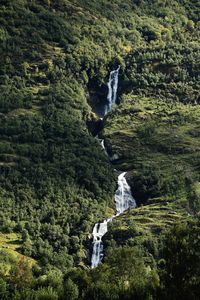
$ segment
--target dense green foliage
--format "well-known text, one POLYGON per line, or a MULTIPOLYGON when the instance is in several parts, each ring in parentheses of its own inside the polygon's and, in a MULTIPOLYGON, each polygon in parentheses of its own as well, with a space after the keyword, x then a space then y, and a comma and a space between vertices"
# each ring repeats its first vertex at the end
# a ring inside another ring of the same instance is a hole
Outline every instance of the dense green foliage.
POLYGON ((197 222, 191 222, 187 224, 179 225, 175 227, 166 235, 165 246, 163 250, 163 253, 165 261, 161 261, 160 264, 162 269, 161 278, 166 288, 165 291, 165 298, 168 299, 198 299, 199 295, 199 287, 200 273, 199 269, 200 259, 200 253, 199 249, 200 244, 199 225, 199 221, 197 222), (179 288, 181 285, 181 289, 179 288))
POLYGON ((17 263, 13 264, 9 278, 1 276, 0 283, 0 292, 3 298, 1 299, 24 299, 28 300, 49 299, 69 299, 73 300, 80 299, 86 300, 87 299, 101 300, 106 299, 160 299, 198 299, 200 274, 199 273, 199 261, 200 225, 198 220, 185 223, 180 223, 165 234, 162 239, 162 243, 159 248, 159 252, 155 261, 147 250, 142 250, 137 246, 127 246, 111 248, 107 251, 105 262, 93 270, 70 269, 63 278, 62 272, 55 268, 46 271, 46 273, 36 278, 27 263, 23 258, 17 263))
MULTIPOLYGON (((189 41, 180 43, 170 42, 166 45, 162 45, 158 48, 151 47, 140 51, 136 50, 129 59, 125 79, 127 84, 126 88, 133 87, 134 92, 145 95, 152 95, 158 97, 179 101, 186 103, 199 103, 200 95, 199 91, 200 87, 199 74, 199 68, 198 61, 200 54, 200 47, 198 43, 190 40, 189 41)), ((195 34, 199 32, 195 30, 195 34)))
POLYGON ((1 8, 1 76, 0 127, 1 141, 0 145, 1 175, 1 227, 4 232, 16 231, 25 234, 22 249, 23 253, 38 259, 43 265, 52 264, 63 270, 87 258, 83 249, 83 245, 96 219, 101 218, 106 205, 110 204, 115 186, 113 171, 98 143, 88 133, 85 124, 86 115, 90 113, 84 89, 84 79, 73 79, 75 68, 70 68, 69 56, 65 47, 73 47, 76 38, 69 22, 64 19, 65 13, 61 16, 59 11, 54 12, 48 6, 35 3, 12 1, 6 1, 1 8))
POLYGON ((129 170, 130 184, 131 182, 133 194, 139 202, 143 203, 154 198, 160 198, 160 201, 176 201, 175 206, 179 201, 179 206, 184 206, 194 213, 200 210, 199 185, 200 144, 199 140, 200 106, 184 105, 181 103, 175 103, 158 99, 144 98, 130 94, 123 97, 122 102, 116 109, 115 113, 107 118, 105 124, 104 133, 108 147, 112 154, 117 154, 119 159, 114 162, 118 169, 125 169, 129 170))
POLYGON ((199 221, 185 221, 198 215, 200 206, 199 169, 199 129, 200 125, 199 62, 200 49, 199 40, 199 1, 177 0, 169 1, 127 0, 123 1, 89 0, 2 0, 0 7, 0 213, 0 299, 30 300, 123 299, 197 299, 199 287, 199 221), (137 202, 145 205, 127 212, 114 220, 105 239, 106 251, 104 263, 94 270, 88 269, 91 244, 90 235, 94 223, 113 213, 116 175, 107 157, 96 139, 92 137, 86 126, 86 122, 97 120, 88 103, 93 107, 105 100, 107 91, 106 83, 110 69, 121 64, 119 83, 120 105, 105 119, 102 133, 109 153, 118 155, 119 159, 112 161, 115 169, 129 171, 127 177, 137 202), (178 226, 170 229, 178 221, 178 226))

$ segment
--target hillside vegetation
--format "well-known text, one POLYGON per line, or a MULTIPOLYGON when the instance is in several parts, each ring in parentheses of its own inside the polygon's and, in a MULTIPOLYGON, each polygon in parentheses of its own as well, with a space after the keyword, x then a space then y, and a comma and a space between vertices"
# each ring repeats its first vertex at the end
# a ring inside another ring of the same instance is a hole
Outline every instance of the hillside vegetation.
POLYGON ((118 159, 113 162, 118 169, 129 171, 129 179, 132 186, 132 192, 137 200, 138 204, 143 204, 155 202, 174 201, 186 209, 193 214, 199 212, 199 181, 200 147, 199 136, 200 114, 200 105, 185 105, 179 102, 175 103, 158 99, 148 98, 144 98, 130 94, 124 96, 121 103, 116 109, 112 115, 107 118, 104 129, 104 133, 108 147, 112 154, 117 155, 118 159))
POLYGON ((199 284, 199 271, 196 267, 199 261, 199 227, 198 218, 200 194, 199 181, 199 130, 200 126, 199 87, 200 22, 199 17, 200 6, 198 1, 179 0, 175 1, 143 0, 108 1, 70 0, 1 0, 0 12, 0 199, 0 298, 21 300, 68 299, 167 299, 167 295, 173 299, 197 299, 199 284), (114 221, 106 238, 106 254, 104 263, 95 270, 89 270, 92 226, 113 213, 116 176, 114 169, 128 171, 127 177, 139 207, 126 213, 114 221), (99 144, 89 131, 86 125, 90 122, 95 126, 98 116, 90 108, 105 102, 109 72, 117 65, 121 65, 119 83, 119 99, 121 103, 103 121, 103 129, 100 134, 104 137, 109 154, 117 154, 119 158, 111 163, 99 144), (180 245, 184 244, 183 254, 188 256, 187 266, 191 266, 187 273, 183 267, 182 253, 176 252, 176 264, 171 260, 172 254, 180 245))

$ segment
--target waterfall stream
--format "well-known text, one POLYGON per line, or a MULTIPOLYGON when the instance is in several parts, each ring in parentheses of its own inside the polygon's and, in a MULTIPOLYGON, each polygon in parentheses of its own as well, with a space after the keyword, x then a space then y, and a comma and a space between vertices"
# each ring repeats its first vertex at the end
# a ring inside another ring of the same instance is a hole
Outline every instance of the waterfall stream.
POLYGON ((108 91, 107 98, 108 102, 105 107, 105 111, 104 115, 105 115, 112 110, 112 107, 115 103, 116 105, 117 95, 118 83, 118 79, 120 67, 119 65, 117 69, 110 72, 109 80, 107 84, 108 86, 108 91))
POLYGON ((121 214, 129 208, 134 208, 136 207, 136 203, 133 197, 132 196, 130 187, 127 182, 125 177, 126 173, 125 171, 118 176, 118 187, 115 193, 116 213, 112 218, 104 220, 102 223, 96 223, 93 229, 93 249, 91 262, 91 266, 92 268, 97 267, 100 262, 102 261, 103 257, 103 247, 102 238, 107 232, 107 224, 115 218, 121 214))
POLYGON ((93 250, 91 262, 91 267, 93 268, 97 266, 101 261, 103 257, 103 247, 102 238, 105 233, 106 235, 107 230, 107 226, 108 220, 106 220, 102 223, 96 223, 93 229, 93 250))
MULTIPOLYGON (((126 180, 125 175, 126 177, 126 172, 122 172, 118 177, 118 186, 115 194, 116 214, 112 217, 103 221, 102 223, 95 223, 92 234, 93 236, 93 249, 91 261, 91 267, 93 268, 97 267, 100 262, 102 261, 103 257, 103 245, 102 238, 107 232, 107 224, 115 218, 121 214, 129 208, 136 208, 136 203, 131 193, 131 189, 126 180)), ((112 106, 116 103, 117 96, 118 82, 118 78, 120 66, 115 70, 110 72, 109 80, 107 86, 108 84, 108 93, 107 100, 108 98, 108 103, 105 108, 105 112, 104 116, 112 110, 112 106)), ((104 144, 104 140, 101 139, 97 138, 101 145, 104 152, 108 155, 104 144)), ((109 158, 112 160, 112 157, 109 158)))
POLYGON ((127 182, 125 177, 126 173, 125 171, 118 176, 118 188, 116 191, 115 196, 115 200, 116 206, 117 216, 121 214, 129 208, 134 208, 136 207, 136 203, 134 198, 133 198, 131 193, 131 189, 127 182))

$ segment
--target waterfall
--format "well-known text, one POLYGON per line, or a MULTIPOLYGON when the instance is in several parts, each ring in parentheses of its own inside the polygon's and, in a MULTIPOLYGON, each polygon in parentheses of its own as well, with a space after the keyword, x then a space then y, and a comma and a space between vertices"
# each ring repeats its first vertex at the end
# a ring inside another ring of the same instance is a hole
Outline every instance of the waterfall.
POLYGON ((91 266, 92 268, 97 267, 100 262, 102 261, 103 255, 103 247, 102 238, 107 232, 107 224, 115 218, 121 214, 130 207, 135 208, 136 207, 136 203, 133 197, 132 196, 130 187, 127 182, 125 177, 126 173, 125 171, 118 176, 118 187, 115 193, 116 213, 112 218, 103 221, 103 223, 96 223, 94 226, 92 236, 93 234, 93 249, 91 262, 91 266))
MULTIPOLYGON (((126 180, 125 176, 127 172, 122 172, 118 177, 118 187, 115 193, 116 214, 109 219, 105 220, 101 223, 95 223, 92 234, 93 236, 93 249, 91 261, 91 267, 94 268, 98 266, 101 262, 103 258, 103 245, 102 238, 107 232, 107 224, 113 220, 113 219, 121 214, 129 208, 136 208, 136 203, 131 193, 131 189, 126 180)), ((118 82, 118 78, 120 66, 115 70, 110 72, 108 84, 108 93, 107 97, 108 103, 105 107, 104 115, 105 115, 112 110, 112 106, 116 103, 117 96, 118 82)), ((97 138, 101 145, 105 153, 109 156, 107 152, 104 144, 104 140, 97 138)), ((119 159, 116 153, 114 157, 110 157, 110 160, 119 159)))
POLYGON ((105 151, 105 146, 103 138, 100 143, 104 151, 105 151))
POLYGON ((104 139, 100 139, 98 136, 99 135, 95 136, 95 139, 97 139, 101 146, 104 152, 108 157, 109 155, 108 154, 105 146, 104 139))
POLYGON ((136 203, 133 197, 132 196, 130 187, 127 182, 125 177, 126 173, 125 171, 118 176, 118 188, 116 191, 115 195, 115 199, 117 215, 119 215, 121 214, 130 207, 134 208, 136 207, 136 203))
POLYGON ((118 78, 120 67, 119 65, 117 69, 110 72, 109 80, 107 84, 108 86, 108 91, 107 100, 108 102, 105 107, 105 111, 104 115, 105 115, 112 110, 113 103, 114 104, 116 104, 117 95, 118 83, 118 78))
POLYGON ((103 235, 107 232, 107 226, 108 220, 104 220, 104 222, 102 223, 96 223, 93 229, 93 250, 91 262, 91 267, 93 268, 98 266, 98 265, 101 261, 103 257, 103 246, 102 239, 103 235))
POLYGON ((109 156, 106 149, 104 141, 104 139, 100 139, 102 140, 99 140, 102 148, 103 149, 105 154, 108 156, 109 156))

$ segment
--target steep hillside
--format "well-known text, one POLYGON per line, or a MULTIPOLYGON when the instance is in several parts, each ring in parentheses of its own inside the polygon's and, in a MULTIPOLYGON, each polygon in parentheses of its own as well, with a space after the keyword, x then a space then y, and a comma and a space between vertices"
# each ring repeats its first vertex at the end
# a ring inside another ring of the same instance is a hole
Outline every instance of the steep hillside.
POLYGON ((155 197, 156 202, 163 201, 179 201, 181 206, 184 206, 189 212, 194 213, 199 211, 199 203, 197 198, 193 196, 198 194, 200 154, 199 130, 200 120, 200 105, 185 105, 181 103, 175 103, 158 99, 138 97, 132 94, 125 95, 120 104, 115 110, 113 114, 106 118, 103 134, 106 139, 106 144, 111 154, 118 158, 112 162, 118 170, 129 170, 129 179, 132 186, 132 192, 137 200, 138 204, 144 204, 153 202, 155 197))
POLYGON ((172 224, 190 219, 199 214, 200 206, 200 180, 199 176, 200 154, 199 134, 200 116, 200 109, 199 105, 192 106, 179 103, 168 102, 160 99, 145 98, 131 94, 128 94, 122 98, 120 105, 116 108, 112 114, 106 118, 103 134, 105 138, 105 143, 110 154, 116 158, 112 162, 117 169, 128 171, 127 177, 132 188, 132 192, 139 207, 127 212, 113 221, 110 225, 109 231, 106 237, 106 243, 112 247, 113 239, 118 246, 125 245, 133 246, 140 245, 155 257, 158 255, 160 235, 172 226, 172 224))
MULTIPOLYGON (((163 253, 171 250, 169 237, 164 229, 174 230, 177 244, 184 234, 193 236, 192 230, 196 228, 194 235, 198 245, 199 223, 195 223, 199 213, 199 153, 200 149, 199 134, 200 111, 199 102, 199 57, 200 53, 199 34, 200 24, 199 15, 200 7, 198 1, 179 0, 175 1, 119 0, 114 1, 64 0, 2 0, 0 6, 0 216, 0 299, 56 299, 160 299, 166 296, 173 283, 165 285, 171 276, 169 272, 170 260, 163 253), (127 178, 139 206, 137 209, 128 211, 113 222, 105 239, 107 250, 104 263, 95 270, 89 270, 92 226, 97 222, 113 214, 116 183, 116 173, 113 169, 129 171, 127 178), (102 120, 97 112, 106 102, 109 71, 120 65, 118 106, 102 120), (92 133, 98 133, 105 138, 106 150, 117 158, 111 162, 92 133), (180 230, 170 229, 176 222, 181 222, 180 230), (168 263, 159 264, 161 259, 168 263)), ((194 266, 195 282, 185 287, 185 294, 177 296, 182 300, 191 288, 190 299, 196 299, 199 275, 194 266)), ((185 251, 194 246, 189 239, 185 245, 185 251)), ((177 298, 176 281, 171 300, 177 298)), ((199 258, 196 252, 191 254, 191 261, 196 254, 199 258)))

